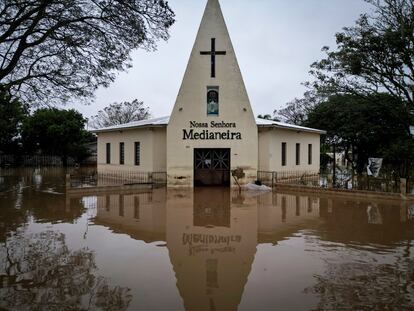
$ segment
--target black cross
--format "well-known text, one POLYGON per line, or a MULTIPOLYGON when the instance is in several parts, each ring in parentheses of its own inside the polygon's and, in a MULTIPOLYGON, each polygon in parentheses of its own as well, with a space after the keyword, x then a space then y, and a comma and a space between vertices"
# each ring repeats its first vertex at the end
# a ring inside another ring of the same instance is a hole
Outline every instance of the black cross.
POLYGON ((215 46, 215 38, 212 38, 211 41, 211 51, 201 51, 200 54, 203 55, 211 55, 211 77, 214 78, 216 77, 216 73, 215 66, 216 55, 226 55, 226 51, 216 51, 215 46))

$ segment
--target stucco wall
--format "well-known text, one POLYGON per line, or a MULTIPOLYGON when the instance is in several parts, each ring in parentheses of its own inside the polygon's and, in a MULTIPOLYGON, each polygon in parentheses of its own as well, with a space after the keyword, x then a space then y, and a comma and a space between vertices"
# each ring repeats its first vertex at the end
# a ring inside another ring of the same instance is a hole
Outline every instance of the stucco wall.
POLYGON ((144 128, 142 129, 137 129, 121 131, 100 133, 98 135, 98 171, 102 172, 109 171, 128 171, 143 172, 166 171, 166 128, 144 128), (135 142, 140 142, 141 153, 140 154, 140 165, 136 167, 135 162, 134 150, 135 142), (125 164, 120 166, 119 148, 120 141, 125 143, 125 164), (111 164, 106 164, 106 144, 111 142, 111 164))
POLYGON ((166 166, 167 164, 167 159, 166 161, 167 153, 166 149, 167 147, 166 143, 167 135, 166 128, 155 128, 152 133, 153 133, 153 172, 166 172, 167 168, 166 166))
POLYGON ((271 171, 270 166, 269 156, 270 150, 269 144, 270 144, 271 131, 267 130, 263 130, 259 129, 258 133, 258 137, 259 159, 258 169, 262 171, 271 171))
POLYGON ((259 170, 270 171, 294 171, 318 172, 320 168, 320 135, 316 133, 299 132, 291 130, 272 128, 259 129, 259 170), (286 166, 282 166, 282 143, 287 142, 287 152, 286 157, 287 161, 286 166), (296 144, 300 143, 300 165, 296 165, 296 144), (308 165, 308 144, 312 144, 312 164, 308 165))

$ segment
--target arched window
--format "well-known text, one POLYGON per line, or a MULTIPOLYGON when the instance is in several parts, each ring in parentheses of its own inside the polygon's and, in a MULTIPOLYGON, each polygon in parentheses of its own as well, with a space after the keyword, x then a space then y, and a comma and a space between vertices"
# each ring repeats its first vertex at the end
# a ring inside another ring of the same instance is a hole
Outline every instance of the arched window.
POLYGON ((208 88, 207 93, 207 115, 210 116, 218 116, 219 114, 219 95, 218 88, 208 88))

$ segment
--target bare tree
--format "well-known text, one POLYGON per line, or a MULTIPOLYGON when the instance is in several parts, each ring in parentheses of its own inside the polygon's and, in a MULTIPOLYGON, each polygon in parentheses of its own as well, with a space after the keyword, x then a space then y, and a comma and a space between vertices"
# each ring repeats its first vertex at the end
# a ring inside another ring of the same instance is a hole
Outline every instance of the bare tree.
POLYGON ((90 123, 91 127, 96 128, 102 128, 114 125, 125 124, 130 122, 144 120, 150 117, 149 107, 144 107, 144 103, 136 99, 131 102, 114 103, 100 111, 99 111, 97 115, 93 117, 90 123))
POLYGON ((174 14, 166 1, 162 0, 33 0, 1 0, 0 5, 0 84, 13 95, 17 96, 24 102, 34 104, 53 104, 67 101, 72 98, 88 101, 99 86, 107 87, 115 78, 116 72, 125 70, 131 66, 130 51, 139 47, 154 51, 158 39, 168 40, 169 36, 168 30, 174 22, 174 14))
POLYGON ((275 110, 274 113, 275 116, 280 119, 284 122, 291 124, 302 125, 306 121, 308 113, 321 101, 322 101, 322 97, 316 95, 314 91, 308 91, 304 93, 304 97, 299 99, 297 98, 287 103, 285 108, 279 110, 275 110))
POLYGON ((265 115, 259 114, 257 117, 257 118, 271 121, 281 121, 278 118, 274 117, 273 117, 269 114, 263 114, 265 115))

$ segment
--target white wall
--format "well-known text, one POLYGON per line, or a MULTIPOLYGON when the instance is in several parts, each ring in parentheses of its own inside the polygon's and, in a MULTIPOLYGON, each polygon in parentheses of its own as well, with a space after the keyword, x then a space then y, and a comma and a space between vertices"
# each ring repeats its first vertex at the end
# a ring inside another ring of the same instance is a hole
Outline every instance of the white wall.
POLYGON ((166 141, 167 137, 166 128, 155 128, 153 132, 153 172, 166 172, 167 168, 166 151, 167 145, 166 141))
POLYGON ((316 133, 300 132, 292 130, 288 130, 275 128, 263 128, 259 130, 259 170, 270 171, 290 171, 294 172, 299 171, 314 172, 318 172, 320 168, 320 135, 316 133), (286 166, 282 166, 282 143, 287 142, 287 153, 286 157, 287 161, 286 166), (296 165, 296 144, 300 143, 300 165, 296 165), (308 144, 312 144, 312 164, 308 165, 308 144))
POLYGON ((98 135, 98 171, 102 172, 107 171, 128 171, 143 172, 166 171, 166 128, 145 128, 143 129, 138 129, 100 133, 98 135), (120 142, 125 142, 125 164, 120 166, 119 147, 120 142), (135 166, 135 142, 140 142, 141 153, 140 156, 140 166, 135 166), (106 144, 111 142, 111 164, 106 164, 106 144))

